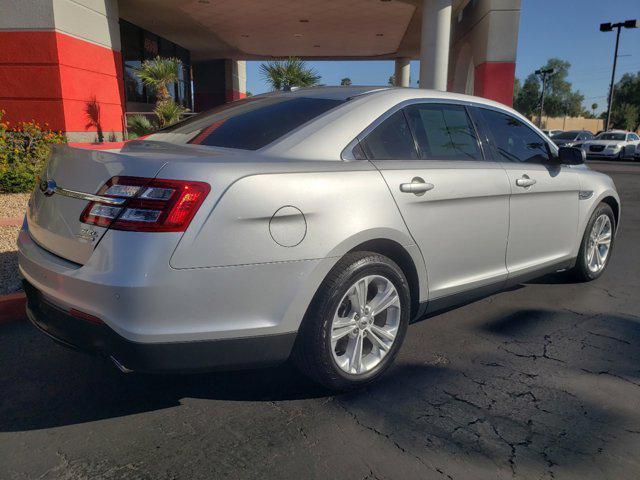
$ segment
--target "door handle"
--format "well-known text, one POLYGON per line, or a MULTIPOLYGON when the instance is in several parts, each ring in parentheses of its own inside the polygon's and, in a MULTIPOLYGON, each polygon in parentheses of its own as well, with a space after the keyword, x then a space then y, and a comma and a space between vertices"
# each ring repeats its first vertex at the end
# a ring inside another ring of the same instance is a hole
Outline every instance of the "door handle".
POLYGON ((523 188, 529 187, 537 183, 535 179, 531 178, 527 175, 525 174, 520 178, 516 180, 516 185, 520 187, 525 187, 523 188))
POLYGON ((416 196, 420 196, 429 191, 435 188, 435 184, 425 182, 422 178, 418 177, 414 177, 410 183, 404 183, 400 184, 400 191, 404 193, 412 193, 416 195, 416 196))

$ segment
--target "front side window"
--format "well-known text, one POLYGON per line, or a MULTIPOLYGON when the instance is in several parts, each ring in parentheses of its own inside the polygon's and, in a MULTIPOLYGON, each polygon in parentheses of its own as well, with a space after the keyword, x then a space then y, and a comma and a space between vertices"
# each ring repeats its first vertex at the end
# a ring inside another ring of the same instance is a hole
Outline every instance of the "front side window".
POLYGON ((479 110, 487 126, 491 132, 493 139, 493 143, 500 161, 505 161, 527 163, 548 163, 550 159, 549 149, 547 143, 532 129, 520 120, 510 115, 488 109, 480 108, 479 110))
POLYGON ((634 134, 630 134, 629 137, 629 141, 636 141, 640 140, 640 136, 639 138, 638 135, 634 134))
POLYGON ((421 158, 431 160, 483 160, 478 144, 478 140, 465 108, 460 105, 419 104, 407 107, 406 111, 408 120, 416 139, 421 158))
POLYGON ((418 157, 415 147, 414 141, 403 111, 396 112, 375 128, 361 143, 363 149, 368 159, 373 160, 396 160, 417 159, 418 157))
POLYGON ((342 104, 343 100, 303 97, 279 96, 267 96, 265 97, 252 97, 245 100, 229 103, 205 113, 200 114, 148 136, 144 140, 160 141, 178 144, 193 144, 249 150, 256 150, 269 144, 324 113, 342 104))

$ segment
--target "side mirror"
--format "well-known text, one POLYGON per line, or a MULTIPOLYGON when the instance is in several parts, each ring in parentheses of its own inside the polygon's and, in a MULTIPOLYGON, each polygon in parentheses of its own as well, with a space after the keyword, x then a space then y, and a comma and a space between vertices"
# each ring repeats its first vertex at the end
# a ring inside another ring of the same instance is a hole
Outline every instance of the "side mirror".
POLYGON ((559 159, 561 164, 568 165, 579 165, 585 163, 586 158, 586 154, 582 149, 574 147, 559 147, 559 159))

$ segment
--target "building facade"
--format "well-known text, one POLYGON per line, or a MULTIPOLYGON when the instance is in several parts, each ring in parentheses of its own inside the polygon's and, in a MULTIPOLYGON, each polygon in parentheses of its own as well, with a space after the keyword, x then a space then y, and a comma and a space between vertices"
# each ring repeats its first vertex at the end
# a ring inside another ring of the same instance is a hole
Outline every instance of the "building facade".
POLYGON ((295 0, 105 0, 0 0, 0 109, 5 110, 5 119, 11 122, 34 120, 66 133, 71 141, 122 140, 127 113, 150 111, 155 100, 154 93, 141 84, 133 72, 144 60, 157 56, 178 57, 183 64, 179 80, 169 91, 176 101, 195 112, 246 96, 246 61, 295 56, 313 60, 396 60, 396 84, 408 87, 411 59, 420 59, 420 87, 445 89, 488 97, 510 105, 512 100, 520 5, 520 0, 295 0))

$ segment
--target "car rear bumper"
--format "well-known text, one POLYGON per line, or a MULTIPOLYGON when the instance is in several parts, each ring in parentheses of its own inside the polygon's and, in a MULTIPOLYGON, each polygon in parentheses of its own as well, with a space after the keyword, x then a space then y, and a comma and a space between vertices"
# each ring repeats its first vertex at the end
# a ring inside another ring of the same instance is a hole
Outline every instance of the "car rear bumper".
POLYGON ((186 372, 258 367, 284 362, 289 356, 297 333, 278 334, 230 339, 161 343, 143 343, 127 340, 103 323, 73 316, 70 312, 50 302, 34 287, 25 280, 24 287, 27 298, 27 316, 36 327, 58 342, 69 347, 111 358, 121 370, 145 372, 169 372, 173 371, 186 372))

